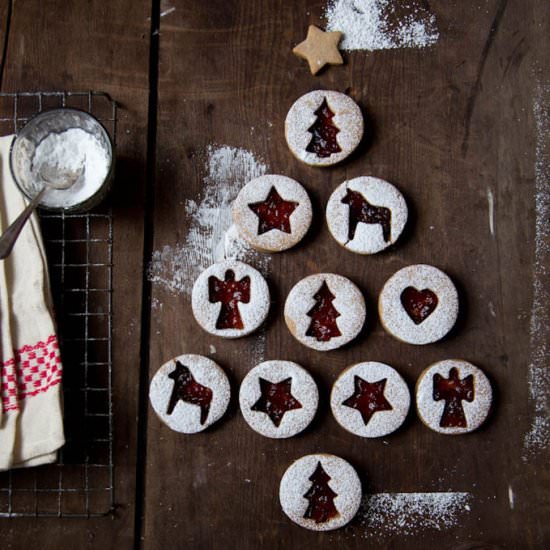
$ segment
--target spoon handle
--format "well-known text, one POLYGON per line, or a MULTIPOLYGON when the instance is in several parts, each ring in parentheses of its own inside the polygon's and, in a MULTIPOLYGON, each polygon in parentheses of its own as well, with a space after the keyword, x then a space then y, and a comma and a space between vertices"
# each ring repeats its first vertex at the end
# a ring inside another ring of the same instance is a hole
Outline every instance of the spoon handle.
POLYGON ((10 253, 19 235, 28 219, 38 205, 46 189, 45 186, 32 200, 24 210, 12 223, 5 231, 0 238, 0 259, 5 259, 10 253))

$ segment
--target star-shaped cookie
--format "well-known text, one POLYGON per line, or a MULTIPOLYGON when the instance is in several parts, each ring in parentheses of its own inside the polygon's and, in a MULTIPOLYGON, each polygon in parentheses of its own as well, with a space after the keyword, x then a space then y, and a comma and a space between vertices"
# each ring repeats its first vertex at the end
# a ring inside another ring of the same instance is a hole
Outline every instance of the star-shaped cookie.
POLYGON ((342 32, 326 32, 313 25, 309 25, 308 31, 306 39, 293 49, 293 53, 302 58, 307 60, 312 74, 315 75, 327 64, 334 65, 339 65, 343 64, 343 60, 338 48, 338 44, 342 36, 342 32))

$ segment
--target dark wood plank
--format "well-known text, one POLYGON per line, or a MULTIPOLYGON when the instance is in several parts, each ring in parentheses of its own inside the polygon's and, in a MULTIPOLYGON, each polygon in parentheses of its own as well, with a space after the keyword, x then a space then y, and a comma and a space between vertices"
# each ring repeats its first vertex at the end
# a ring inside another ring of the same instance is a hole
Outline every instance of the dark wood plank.
POLYGON ((134 539, 135 476, 137 425, 136 421, 139 378, 139 352, 141 304, 141 282, 143 243, 143 203, 146 167, 150 4, 147 0, 107 3, 100 1, 73 3, 58 1, 25 0, 14 2, 2 91, 36 90, 103 90, 120 103, 118 134, 118 168, 113 192, 114 214, 114 370, 115 492, 116 508, 115 519, 103 518, 90 520, 52 519, 35 520, 23 519, 0 520, 0 531, 4 545, 16 548, 31 548, 39 539, 41 548, 71 547, 132 548, 134 539))
MULTIPOLYGON (((548 14, 541 2, 433 3, 442 37, 433 49, 348 53, 347 64, 311 78, 304 63, 289 52, 304 36, 308 23, 319 23, 321 5, 312 1, 190 1, 163 18, 160 30, 160 62, 158 156, 155 207, 155 249, 182 243, 191 224, 183 206, 187 199, 197 200, 203 187, 204 159, 199 153, 212 142, 244 147, 265 160, 271 172, 283 173, 303 182, 313 197, 318 222, 303 246, 272 258, 268 279, 276 297, 267 331, 266 358, 289 358, 309 368, 321 387, 322 399, 317 420, 305 434, 285 441, 270 441, 250 431, 238 412, 235 398, 228 416, 212 431, 187 438, 164 427, 149 410, 144 538, 145 548, 172 546, 176 542, 202 548, 236 545, 240 548, 363 547, 451 548, 472 539, 512 548, 540 548, 549 535, 543 519, 549 477, 540 470, 541 461, 522 461, 523 438, 530 421, 526 372, 531 351, 528 326, 532 296, 534 248, 534 85, 530 70, 538 60, 545 79, 544 54, 548 49, 548 14), (332 419, 327 401, 330 385, 344 366, 369 358, 388 362, 402 372, 411 387, 424 367, 439 359, 462 356, 486 369, 498 394, 495 411, 485 428, 466 437, 446 438, 427 430, 414 415, 401 431, 383 441, 364 441, 343 432, 332 419), (358 469, 368 492, 465 491, 473 494, 472 512, 461 515, 457 525, 444 531, 421 531, 418 537, 364 538, 367 534, 360 521, 331 535, 309 533, 291 524, 279 508, 278 480, 290 462, 302 455, 317 451, 333 452, 351 461, 358 469), (444 342, 418 348, 396 342, 382 330, 375 312, 376 299, 384 281, 401 266, 422 262, 432 263, 446 270, 459 285, 462 311, 457 328, 444 342), (365 259, 338 248, 321 220, 330 191, 345 178, 367 174, 376 175, 397 183, 408 199, 413 213, 407 236, 390 252, 365 259), (288 333, 281 317, 285 295, 299 278, 318 271, 337 271, 357 282, 367 296, 371 322, 362 337, 344 350, 322 354, 299 346, 288 333), (369 137, 359 153, 340 167, 323 171, 304 166, 291 156, 283 139, 283 122, 290 104, 301 94, 316 88, 348 90, 367 115, 369 137), (495 237, 489 231, 487 195, 490 189, 495 199, 495 237), (517 496, 513 511, 508 498, 510 486, 517 496)), ((187 352, 209 354, 213 344, 218 352, 212 357, 228 370, 236 396, 239 382, 253 365, 254 336, 229 343, 205 335, 192 320, 189 295, 171 293, 159 283, 153 290, 150 373, 175 354, 187 352)))

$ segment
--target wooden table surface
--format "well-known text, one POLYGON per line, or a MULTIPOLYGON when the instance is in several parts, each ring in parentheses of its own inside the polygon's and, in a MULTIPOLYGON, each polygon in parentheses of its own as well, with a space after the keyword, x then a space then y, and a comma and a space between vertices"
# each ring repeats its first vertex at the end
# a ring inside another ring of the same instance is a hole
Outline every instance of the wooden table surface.
POLYGON ((292 47, 304 38, 308 23, 322 25, 323 2, 306 0, 117 0, 112 1, 2 0, 0 7, 0 91, 102 89, 120 103, 117 174, 113 194, 115 225, 114 278, 114 323, 115 517, 84 519, 0 519, 2 548, 70 548, 408 548, 459 548, 472 541, 519 549, 549 547, 548 391, 545 387, 549 331, 544 300, 549 284, 547 245, 548 186, 550 78, 548 67, 550 11, 545 0, 433 0, 428 8, 436 15, 440 38, 433 47, 345 53, 345 64, 311 77, 305 63, 291 54, 292 47), (309 369, 321 388, 320 412, 307 432, 287 440, 268 440, 251 431, 241 416, 234 396, 225 419, 205 433, 188 437, 171 431, 155 417, 146 398, 150 377, 163 362, 183 352, 210 355, 228 371, 235 397, 241 380, 258 359, 257 336, 226 342, 201 332, 192 317, 189 295, 148 279, 145 271, 156 250, 176 250, 186 239, 192 222, 184 204, 199 200, 205 184, 205 156, 213 143, 246 149, 275 173, 283 173, 304 183, 313 200, 316 222, 302 245, 262 263, 273 295, 272 313, 263 332, 262 357, 292 359, 309 369), (497 393, 494 411, 484 428, 466 436, 448 438, 426 429, 413 411, 401 431, 382 440, 364 440, 342 431, 330 414, 327 394, 342 368, 360 360, 381 360, 399 369, 411 388, 421 371, 432 362, 456 356, 469 360, 486 370, 497 393), (316 534, 297 527, 284 516, 278 502, 278 483, 285 469, 296 458, 312 452, 332 452, 350 461, 359 471, 365 493, 469 492, 468 508, 457 512, 454 524, 435 529, 420 520, 410 531, 380 527, 370 533, 365 508, 354 522, 338 532, 316 534), (399 268, 414 263, 432 263, 449 273, 459 288, 461 309, 458 325, 444 341, 421 348, 400 343, 384 332, 376 315, 376 299, 385 280, 399 268), (360 175, 375 175, 398 184, 413 213, 405 235, 391 251, 365 258, 336 246, 322 220, 324 204, 338 182, 360 175), (358 340, 341 350, 321 354, 300 345, 289 335, 282 318, 283 300, 293 284, 307 274, 329 271, 341 273, 357 283, 366 296, 369 320, 358 340), (302 94, 316 88, 346 91, 359 103, 367 120, 367 137, 350 160, 328 170, 310 168, 293 158, 285 144, 283 123, 290 104, 302 94), (523 441, 538 418, 538 441, 528 449, 523 441), (529 390, 530 372, 541 384, 529 390))

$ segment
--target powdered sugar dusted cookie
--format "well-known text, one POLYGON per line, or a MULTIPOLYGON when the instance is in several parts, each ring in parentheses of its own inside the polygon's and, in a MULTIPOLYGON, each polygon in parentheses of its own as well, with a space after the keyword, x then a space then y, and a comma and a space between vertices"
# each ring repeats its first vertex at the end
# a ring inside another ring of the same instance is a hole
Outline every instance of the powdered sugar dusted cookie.
POLYGON ((347 278, 336 274, 324 273, 309 276, 298 282, 291 290, 285 302, 284 315, 287 326, 295 338, 303 344, 315 350, 324 351, 335 349, 340 347, 354 339, 359 333, 364 323, 366 315, 365 301, 358 287, 347 278))
POLYGON ((391 184, 379 178, 365 176, 352 179, 343 183, 335 189, 328 202, 326 210, 326 216, 329 230, 337 242, 349 250, 361 254, 374 254, 386 248, 395 242, 402 232, 407 220, 408 212, 406 203, 401 193, 391 184))
POLYGON ((186 354, 177 357, 162 365, 151 380, 149 395, 152 407, 160 419, 174 431, 191 434, 202 431, 222 417, 226 410, 230 399, 230 387, 227 377, 224 372, 215 362, 208 358, 200 355, 186 354))
POLYGON ((274 252, 282 251, 292 247, 302 239, 308 230, 312 220, 312 209, 309 197, 305 189, 296 181, 283 175, 264 175, 252 180, 242 188, 233 204, 233 220, 238 229, 240 235, 254 248, 261 251, 274 252))
POLYGON ((259 327, 265 319, 269 310, 270 298, 268 286, 264 278, 258 271, 247 264, 234 260, 230 260, 214 264, 201 273, 194 285, 192 293, 192 308, 195 318, 201 327, 209 333, 227 338, 236 338, 247 335, 259 327))
POLYGON ((358 511, 361 502, 362 494, 361 482, 355 470, 348 462, 341 458, 330 454, 312 454, 302 457, 291 464, 284 474, 281 480, 279 494, 280 502, 284 512, 292 521, 305 528, 317 531, 327 531, 339 528, 351 521, 358 511))
POLYGON ((458 296, 457 291, 452 281, 444 272, 430 265, 419 264, 406 267, 395 273, 385 284, 381 292, 378 305, 381 322, 386 330, 395 337, 405 342, 418 345, 431 343, 441 339, 449 332, 454 325, 458 314, 458 296))
POLYGON ((445 360, 433 364, 422 372, 416 384, 416 401, 418 413, 423 423, 434 431, 445 434, 459 434, 474 431, 487 419, 492 403, 492 390, 490 382, 481 369, 464 360, 445 360))
POLYGON ((334 384, 331 393, 331 408, 336 419, 341 426, 352 433, 360 436, 369 438, 385 436, 397 430, 403 423, 408 413, 410 405, 410 393, 406 383, 397 371, 388 365, 377 362, 364 362, 352 366, 343 371, 334 384))
POLYGON ((342 93, 333 91, 316 90, 308 93, 299 98, 292 106, 287 115, 285 123, 285 132, 288 145, 293 154, 300 160, 310 165, 323 167, 336 164, 344 159, 353 152, 361 140, 364 129, 363 117, 359 106, 348 96, 342 93))
POLYGON ((241 385, 239 397, 241 411, 246 421, 252 429, 267 437, 274 438, 288 438, 304 430, 311 422, 316 412, 318 404, 318 390, 314 380, 306 370, 297 364, 289 361, 274 360, 261 363, 252 369, 246 376, 241 385))

